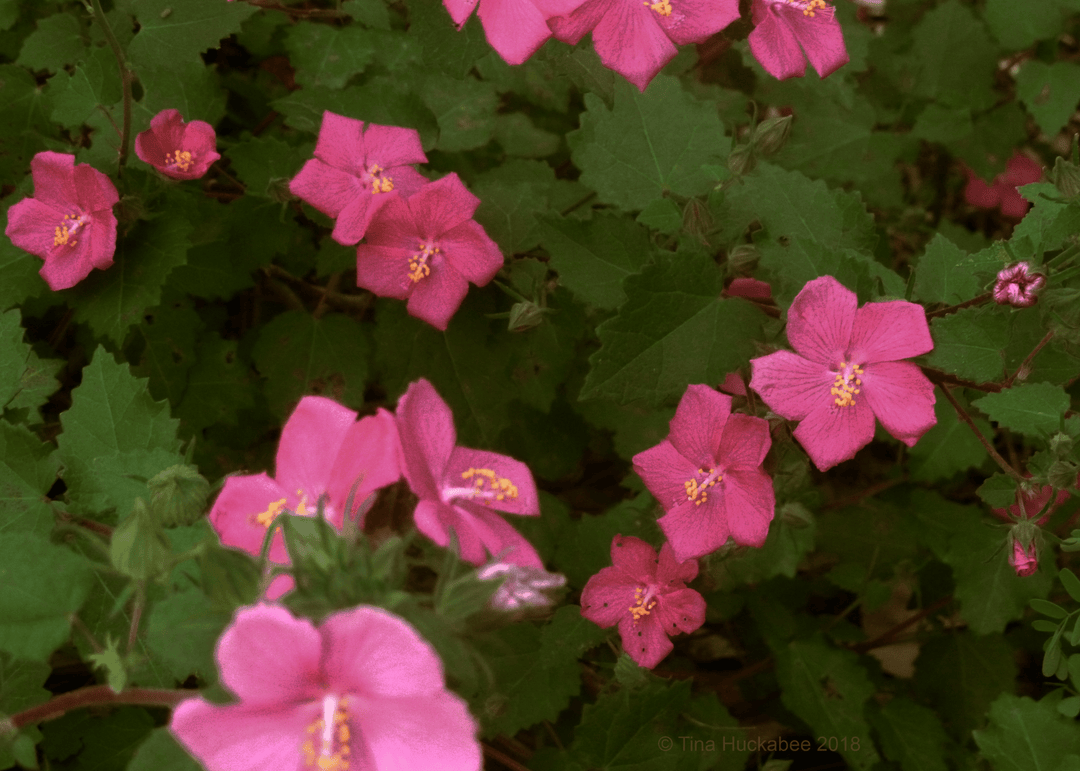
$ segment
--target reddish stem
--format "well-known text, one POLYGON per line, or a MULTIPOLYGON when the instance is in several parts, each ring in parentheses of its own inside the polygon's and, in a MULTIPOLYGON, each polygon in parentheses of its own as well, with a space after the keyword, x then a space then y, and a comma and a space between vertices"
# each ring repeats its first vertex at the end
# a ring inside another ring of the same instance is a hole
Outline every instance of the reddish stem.
POLYGON ((193 697, 198 691, 192 690, 178 690, 135 688, 116 693, 107 685, 96 685, 83 688, 56 696, 44 703, 12 715, 9 719, 16 728, 58 718, 73 709, 110 704, 153 706, 172 708, 185 699, 193 697))
POLYGON ((959 304, 935 311, 926 314, 927 318, 933 318, 953 313, 962 309, 975 305, 983 304, 992 298, 992 293, 986 293, 959 304))

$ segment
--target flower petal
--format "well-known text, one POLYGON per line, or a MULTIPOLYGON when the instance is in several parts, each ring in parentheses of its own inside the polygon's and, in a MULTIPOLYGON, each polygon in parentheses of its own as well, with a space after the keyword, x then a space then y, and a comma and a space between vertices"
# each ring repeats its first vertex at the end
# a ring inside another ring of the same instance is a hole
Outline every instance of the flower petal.
POLYGON ((869 302, 856 311, 848 354, 851 360, 860 364, 895 361, 920 355, 932 350, 934 345, 929 330, 924 308, 920 305, 904 301, 869 302))
POLYGON ((108 176, 87 164, 78 164, 74 170, 74 183, 79 205, 86 211, 96 213, 110 210, 119 200, 119 195, 117 189, 108 176))
POLYGON ((289 189, 291 193, 328 216, 335 217, 350 203, 356 198, 371 195, 366 189, 362 188, 358 177, 327 164, 317 158, 306 161, 299 173, 289 182, 289 189))
POLYGON ((268 710, 264 707, 244 705, 215 706, 199 697, 182 701, 173 712, 169 727, 176 739, 209 771, 264 771, 275 768, 302 769, 301 745, 306 726, 314 720, 319 709, 316 704, 282 705, 277 710, 268 710))
POLYGON ((234 619, 219 638, 216 653, 222 684, 239 697, 245 706, 277 707, 284 704, 315 700, 321 697, 320 674, 323 638, 309 620, 295 617, 282 606, 263 603, 239 609, 234 619))
POLYGON ((112 265, 116 247, 117 227, 118 223, 116 218, 111 210, 94 212, 90 227, 89 245, 90 249, 89 261, 94 268, 105 269, 112 265))
POLYGON ((707 38, 723 29, 740 17, 738 0, 671 0, 669 4, 672 10, 668 16, 658 16, 657 20, 668 36, 676 45, 683 45, 704 42, 707 38))
POLYGON ((473 217, 474 213, 481 200, 467 190, 456 173, 451 173, 442 178, 425 186, 407 200, 414 217, 420 236, 423 240, 438 240, 441 235, 473 217))
POLYGON ((849 61, 840 23, 835 17, 835 11, 833 7, 818 8, 811 14, 805 14, 795 6, 781 6, 780 12, 789 18, 789 29, 802 47, 811 63, 821 79, 827 77, 849 61))
POLYGON ((314 153, 315 158, 330 166, 337 168, 351 175, 356 175, 363 169, 367 158, 364 133, 364 121, 336 114, 329 111, 324 111, 314 153))
POLYGON ((831 403, 830 389, 835 379, 835 373, 822 364, 808 360, 789 351, 778 351, 769 355, 751 360, 752 376, 750 386, 774 412, 789 420, 801 420, 813 411, 831 403))
POLYGON ((863 383, 861 397, 865 398, 877 418, 891 435, 909 446, 914 446, 923 434, 937 423, 933 407, 936 401, 933 385, 917 366, 909 362, 883 362, 867 365, 862 376, 863 383))
POLYGON ((689 385, 681 398, 675 414, 669 424, 670 430, 667 439, 679 453, 692 463, 711 467, 715 461, 726 422, 731 412, 731 397, 720 393, 706 384, 689 385))
MULTIPOLYGON (((231 476, 226 478, 224 487, 214 503, 209 514, 209 520, 223 545, 240 549, 254 556, 259 556, 267 528, 255 519, 261 512, 273 512, 272 506, 277 503, 286 504, 288 497, 284 489, 265 473, 255 475, 231 476)), ((280 531, 274 536, 268 559, 279 564, 288 564, 289 560, 280 531)))
POLYGON ((675 449, 669 440, 665 439, 659 444, 635 455, 632 460, 635 472, 640 476, 651 493, 665 510, 669 511, 688 501, 688 497, 685 482, 696 477, 696 473, 700 464, 694 464, 675 449))
POLYGON ((671 509, 663 516, 657 522, 672 548, 675 559, 679 561, 691 560, 714 552, 726 543, 731 533, 723 504, 724 495, 722 485, 710 489, 710 495, 700 506, 687 501, 671 509))
MULTIPOLYGON (((483 528, 476 521, 472 514, 457 507, 451 506, 440 501, 420 500, 414 511, 414 521, 418 530, 442 548, 449 548, 451 531, 453 532, 461 559, 475 565, 482 565, 486 560, 486 553, 480 532, 483 528)), ((490 536, 489 540, 497 540, 490 536)))
POLYGON ((600 21, 619 0, 587 0, 569 15, 549 18, 547 22, 555 37, 561 41, 575 46, 584 35, 593 30, 600 21))
MULTIPOLYGON (((416 129, 376 124, 368 124, 363 136, 364 145, 368 162, 378 164, 386 171, 402 166, 428 162, 422 147, 419 133, 416 129)), ((393 180, 397 187, 397 178, 393 180)))
POLYGON ((368 290, 379 296, 402 300, 408 299, 413 285, 409 278, 409 262, 415 251, 395 247, 373 246, 361 244, 357 248, 357 286, 368 290))
POLYGON ((392 414, 380 407, 376 415, 364 417, 350 427, 342 443, 330 474, 330 481, 327 491, 337 510, 345 513, 345 505, 354 484, 359 482, 353 500, 352 516, 372 493, 395 482, 402 477, 402 453, 396 423, 392 414))
POLYGON ((806 60, 794 35, 774 4, 763 0, 754 0, 753 9, 753 18, 756 25, 750 34, 748 40, 751 51, 756 59, 769 74, 780 80, 795 77, 801 77, 805 75, 806 60))
POLYGON ((657 581, 662 585, 675 589, 681 589, 684 582, 692 581, 698 574, 699 567, 696 559, 679 560, 676 556, 673 548, 669 543, 665 543, 660 548, 657 572, 657 581))
POLYGON ((481 492, 496 493, 495 497, 490 499, 477 498, 465 499, 479 506, 488 505, 492 508, 517 515, 536 516, 541 513, 535 481, 527 465, 508 456, 492 452, 459 447, 454 449, 441 480, 441 488, 474 488, 481 492), (496 485, 497 480, 507 480, 513 488, 511 496, 509 487, 496 485), (474 473, 478 470, 493 472, 496 478, 493 482, 486 474, 474 473), (498 499, 498 495, 503 495, 502 500, 498 499))
POLYGON ((653 614, 649 614, 636 623, 629 614, 620 619, 618 626, 624 650, 638 665, 649 669, 653 668, 669 654, 674 646, 664 631, 659 617, 653 614))
POLYGON ((373 764, 367 767, 381 771, 413 771, 417 769, 437 769, 441 771, 480 771, 483 761, 477 734, 477 726, 464 701, 453 693, 443 692, 421 697, 390 699, 369 699, 363 696, 356 700, 360 708, 354 719, 373 764))
MULTIPOLYGON (((305 396, 299 401, 282 430, 276 455, 275 478, 285 491, 306 496, 313 507, 318 498, 327 491, 332 480, 331 470, 349 431, 356 423, 357 413, 328 398, 319 396, 305 396)), ((340 518, 334 525, 341 526, 340 518)))
POLYGON ((407 308, 409 314, 428 323, 437 329, 445 331, 449 322, 460 306, 468 292, 468 282, 445 259, 441 264, 435 263, 432 267, 431 275, 421 279, 415 286, 409 296, 407 308))
POLYGON ((8 218, 5 233, 18 248, 46 260, 53 250, 55 229, 63 220, 64 213, 59 211, 35 198, 25 198, 8 208, 8 218))
POLYGON ((459 30, 464 24, 475 8, 479 0, 443 0, 444 5, 449 13, 454 23, 458 26, 459 30))
POLYGON ((596 52, 604 65, 622 75, 643 92, 651 80, 677 54, 677 49, 657 21, 657 14, 634 1, 613 3, 593 31, 593 39, 596 52))
POLYGON ((391 198, 385 194, 373 194, 369 191, 357 189, 353 196, 337 214, 332 233, 332 238, 340 244, 347 246, 356 244, 364 237, 371 222, 378 212, 391 198))
POLYGON ((488 42, 508 64, 515 65, 521 64, 537 51, 550 36, 551 32, 542 13, 530 0, 484 0, 480 5, 479 14, 488 42))
POLYGON ((615 568, 621 570, 630 579, 636 582, 644 583, 655 578, 659 559, 656 550, 646 542, 633 536, 624 536, 618 534, 613 538, 610 550, 612 563, 615 568))
POLYGON ((725 474, 730 470, 739 469, 756 469, 760 467, 771 445, 768 421, 760 418, 734 413, 727 422, 717 455, 719 463, 725 474))
POLYGON ((31 161, 31 168, 34 185, 34 198, 44 204, 64 213, 72 213, 78 201, 74 177, 75 159, 73 155, 44 151, 36 154, 31 161))
POLYGON ((625 572, 613 567, 605 567, 589 578, 581 594, 581 615, 602 628, 613 626, 625 615, 634 603, 634 589, 638 586, 637 582, 630 579, 625 572))
POLYGON ((743 546, 760 547, 764 545, 775 510, 775 495, 772 480, 762 469, 739 468, 730 470, 721 482, 725 521, 735 542, 743 546))
POLYGON ((481 287, 489 283, 504 265, 504 257, 498 246, 487 234, 481 225, 470 219, 446 232, 439 239, 439 245, 447 260, 462 277, 481 287))
POLYGON ((444 471, 456 444, 456 433, 450 408, 426 379, 422 378, 411 383, 399 400, 396 412, 396 418, 405 465, 404 474, 413 492, 422 498, 439 500, 439 482, 444 476, 444 471))
POLYGON ((982 180, 969 170, 968 175, 968 181, 964 193, 965 200, 968 204, 982 208, 990 209, 998 206, 1002 191, 997 185, 989 184, 982 180))
POLYGON ((543 562, 529 541, 508 522, 496 513, 476 505, 463 504, 453 507, 459 516, 455 531, 461 534, 466 527, 479 540, 487 554, 481 556, 478 561, 469 557, 468 561, 478 565, 493 559, 512 564, 543 569, 543 562))
POLYGON ((872 440, 874 432, 874 413, 867 400, 861 398, 849 407, 825 406, 812 411, 800 423, 792 434, 800 442, 818 469, 824 471, 843 461, 853 458, 856 452, 872 440))
POLYGON ((835 366, 844 360, 849 347, 858 304, 855 293, 845 287, 831 276, 822 276, 807 283, 794 300, 788 312, 786 334, 793 348, 805 359, 829 366, 835 366))
POLYGON ((701 594, 691 589, 685 588, 680 590, 664 594, 659 598, 658 605, 654 612, 665 634, 669 636, 681 633, 689 633, 695 631, 704 624, 706 616, 706 603, 701 594))
POLYGON ((370 246, 388 247, 406 249, 410 252, 417 252, 424 239, 421 234, 416 214, 418 210, 412 207, 411 202, 416 196, 408 200, 394 192, 385 195, 385 202, 378 210, 378 216, 373 218, 366 230, 366 244, 370 246))

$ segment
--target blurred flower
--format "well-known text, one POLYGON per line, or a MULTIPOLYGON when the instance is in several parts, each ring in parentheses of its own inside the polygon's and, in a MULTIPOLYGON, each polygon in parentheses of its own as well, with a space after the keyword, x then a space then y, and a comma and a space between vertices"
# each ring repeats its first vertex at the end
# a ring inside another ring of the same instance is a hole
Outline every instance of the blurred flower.
POLYGON ((371 124, 325 111, 313 157, 288 184, 292 193, 325 214, 337 219, 331 236, 342 245, 352 245, 360 241, 378 211, 398 194, 407 197, 417 192, 427 181, 411 164, 427 162, 417 131, 413 129, 371 124))
POLYGON ((510 611, 526 607, 548 607, 555 601, 546 591, 566 585, 566 578, 563 574, 549 573, 544 569, 501 562, 496 562, 487 565, 478 571, 478 578, 485 581, 503 579, 503 583, 490 600, 491 606, 497 609, 510 611))
MULTIPOLYGON (((258 556, 268 528, 276 516, 286 510, 301 516, 316 516, 319 500, 326 495, 324 514, 327 521, 340 529, 344 521, 346 502, 354 484, 360 480, 349 516, 357 516, 360 504, 376 490, 401 478, 400 447, 394 418, 386 409, 357 421, 357 413, 325 397, 307 396, 302 398, 282 430, 276 457, 274 479, 265 474, 228 477, 209 514, 209 519, 223 544, 258 556)), ((276 564, 290 564, 280 531, 272 542, 269 559, 276 564)), ((293 588, 293 579, 288 576, 279 576, 271 584, 266 596, 275 599, 293 588)))
POLYGON ((668 636, 695 631, 704 624, 706 604, 699 592, 686 588, 685 583, 694 579, 698 572, 697 560, 677 561, 670 543, 663 544, 658 558, 655 549, 638 538, 616 535, 611 544, 612 567, 603 568, 589 579, 581 595, 581 615, 604 629, 617 624, 625 652, 642 667, 653 668, 674 648, 668 636))
POLYGON ((480 771, 482 763, 477 727, 464 701, 446 689, 442 664, 434 649, 407 622, 380 608, 363 606, 329 615, 318 627, 277 605, 264 604, 241 608, 219 639, 216 654, 222 684, 240 698, 237 704, 215 705, 200 697, 185 700, 175 708, 169 726, 174 737, 210 771, 276 771, 281 768, 332 771, 437 768, 443 771, 480 771))
POLYGON ((1016 151, 1006 164, 1006 171, 996 177, 992 183, 988 184, 977 176, 973 170, 964 167, 969 180, 964 192, 966 203, 985 209, 999 208, 1003 215, 1014 218, 1022 218, 1031 204, 1017 192, 1017 187, 1040 181, 1043 173, 1042 167, 1038 162, 1016 151))
POLYGON ((703 42, 739 18, 738 0, 587 0, 571 14, 548 20, 556 39, 574 45, 591 30, 596 52, 604 65, 622 75, 643 92, 651 80, 677 53, 676 46, 703 42))
POLYGON ((773 411, 787 419, 801 421, 793 433, 818 468, 823 471, 851 458, 874 437, 875 416, 893 437, 912 447, 935 423, 933 386, 915 364, 900 360, 926 353, 934 348, 923 307, 906 301, 874 302, 858 308, 856 295, 829 275, 809 281, 794 300, 788 312, 787 336, 796 353, 781 351, 751 360, 753 375, 750 385, 773 411))
POLYGON ((759 547, 764 544, 774 515, 775 497, 771 478, 762 469, 761 464, 771 445, 768 422, 760 418, 730 413, 731 398, 705 385, 689 385, 680 401, 667 438, 657 445, 634 456, 634 469, 667 513, 657 521, 673 549, 675 558, 681 561, 709 554, 722 546, 732 537, 738 544, 759 547))
POLYGON ((725 377, 723 381, 719 386, 719 390, 730 395, 743 396, 747 395, 745 383, 742 376, 737 372, 730 372, 725 377))
POLYGON ((565 16, 581 5, 582 0, 443 0, 444 4, 460 31, 479 2, 478 15, 489 43, 508 64, 515 65, 523 63, 545 43, 551 35, 547 20, 553 17, 565 16))
POLYGON ((179 111, 175 109, 161 110, 151 121, 150 129, 137 135, 135 141, 135 151, 139 159, 153 166, 161 173, 174 179, 185 180, 200 178, 206 173, 212 163, 221 157, 216 151, 216 135, 212 126, 206 122, 196 120, 185 124, 179 111))
MULTIPOLYGON (((1042 516, 1038 516, 1050 501, 1054 489, 1049 485, 1043 485, 1037 490, 1033 489, 1022 493, 1018 487, 1017 502, 1006 508, 992 508, 993 513, 1000 518, 1006 520, 1030 520, 1040 527, 1047 522, 1053 512, 1071 496, 1065 491, 1060 489, 1053 502, 1042 516)), ((1077 484, 1080 484, 1080 479, 1076 479, 1077 484)))
POLYGON ((414 514, 417 529, 441 547, 448 547, 453 529, 463 559, 475 565, 483 565, 489 553, 503 562, 542 569, 543 564, 534 548, 517 530, 491 509, 517 515, 536 516, 541 512, 533 476, 525 464, 501 454, 456 446, 456 430, 450 409, 427 380, 420 379, 410 384, 398 403, 396 417, 403 455, 403 471, 411 489, 419 498, 414 514))
POLYGON ((1008 304, 1014 307, 1030 307, 1037 302, 1039 292, 1045 283, 1045 277, 1040 274, 1031 272, 1030 265, 1026 262, 1019 262, 1011 265, 999 272, 993 291, 993 296, 996 303, 1001 304, 1008 304))
POLYGON ((740 277, 734 279, 724 291, 723 294, 730 297, 741 297, 753 300, 772 300, 771 289, 769 283, 753 278, 740 277))
POLYGON ((469 281, 481 287, 490 282, 505 262, 498 247, 472 216, 481 201, 468 191, 454 172, 435 182, 430 183, 407 199, 396 196, 389 198, 369 227, 365 243, 357 247, 357 285, 380 296, 408 300, 407 312, 441 330, 445 329, 467 293, 469 281))
POLYGON ((85 278, 94 268, 105 269, 112 265, 116 244, 117 221, 111 209, 120 200, 116 188, 107 176, 87 164, 75 164, 74 155, 45 151, 36 154, 31 163, 35 193, 10 207, 5 233, 16 246, 46 261, 39 273, 53 291, 72 287, 85 278))
POLYGON ((840 24, 835 17, 835 10, 823 0, 753 0, 752 15, 755 26, 748 40, 753 55, 768 73, 780 80, 805 75, 806 57, 822 79, 827 77, 849 61, 840 24))

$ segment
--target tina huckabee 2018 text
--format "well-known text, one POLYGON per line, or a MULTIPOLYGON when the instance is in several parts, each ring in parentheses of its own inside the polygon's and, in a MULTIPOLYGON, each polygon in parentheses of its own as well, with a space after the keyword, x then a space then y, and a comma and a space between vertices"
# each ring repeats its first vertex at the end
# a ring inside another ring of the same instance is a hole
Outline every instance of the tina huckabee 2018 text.
MULTIPOLYGON (((681 750, 686 751, 755 751, 771 752, 782 751, 856 751, 861 749, 860 737, 817 737, 818 744, 816 749, 810 739, 792 740, 782 738, 766 740, 760 737, 754 739, 726 737, 721 740, 719 748, 713 740, 699 740, 689 736, 680 736, 681 750)), ((673 749, 675 744, 669 736, 659 739, 658 745, 661 750, 666 751, 673 749)))

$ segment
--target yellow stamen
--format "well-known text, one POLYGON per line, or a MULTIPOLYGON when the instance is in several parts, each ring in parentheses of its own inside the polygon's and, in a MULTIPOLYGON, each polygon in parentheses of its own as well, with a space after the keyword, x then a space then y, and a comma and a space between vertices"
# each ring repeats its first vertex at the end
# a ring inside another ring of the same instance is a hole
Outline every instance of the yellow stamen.
POLYGON ((863 375, 863 368, 858 365, 840 362, 840 371, 836 373, 836 379, 829 393, 835 397, 834 404, 840 407, 848 407, 855 405, 855 396, 861 392, 862 379, 858 376, 863 375))
POLYGON ((635 588, 635 601, 634 605, 630 606, 629 610, 633 616, 633 620, 636 624, 643 617, 650 614, 650 612, 657 604, 656 600, 652 599, 653 594, 651 590, 642 595, 644 591, 642 587, 635 588))
POLYGON ((182 150, 177 150, 172 154, 167 154, 166 157, 167 164, 173 165, 180 171, 186 172, 194 165, 194 156, 190 151, 182 150))
POLYGON ((518 488, 508 479, 497 476, 493 470, 484 468, 470 468, 461 474, 463 479, 468 480, 472 479, 473 488, 477 497, 488 498, 494 497, 495 501, 502 501, 507 498, 516 499, 519 493, 518 488), (488 491, 484 491, 485 483, 488 487, 488 491))
POLYGON ((692 478, 684 482, 684 487, 688 501, 693 501, 697 506, 707 501, 708 495, 707 490, 723 479, 722 475, 717 473, 715 468, 710 468, 707 470, 703 469, 699 469, 697 473, 705 475, 705 479, 699 483, 697 478, 692 478))
POLYGON ((372 194, 376 194, 389 192, 394 189, 392 178, 381 175, 383 170, 381 166, 376 164, 368 167, 367 171, 371 178, 372 194))
POLYGON ((413 283, 417 283, 424 278, 430 275, 431 268, 427 261, 431 256, 440 252, 439 247, 422 243, 418 246, 420 251, 410 256, 409 261, 409 267, 410 271, 408 277, 413 283))
POLYGON ((82 224, 82 218, 78 215, 66 214, 61 224, 54 229, 54 246, 75 246, 78 242, 73 236, 82 224))
POLYGON ((256 522, 264 527, 269 527, 272 522, 282 510, 286 508, 286 498, 271 503, 266 511, 259 513, 255 517, 256 522))
POLYGON ((673 10, 669 0, 657 0, 657 2, 644 2, 643 4, 660 15, 660 16, 667 17, 671 15, 673 10))
POLYGON ((347 699, 327 696, 323 699, 323 715, 306 727, 307 736, 301 746, 305 768, 317 768, 321 771, 348 771, 350 764, 348 757, 352 752, 348 743, 351 735, 347 721, 347 699), (316 750, 316 741, 319 746, 316 750), (337 726, 336 736, 334 730, 337 726))

